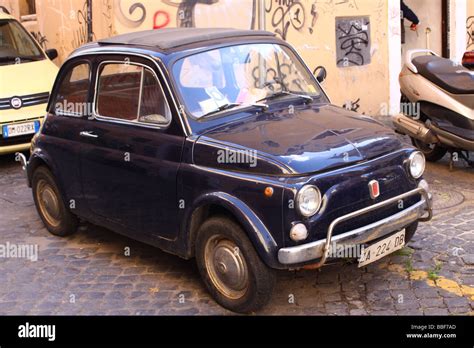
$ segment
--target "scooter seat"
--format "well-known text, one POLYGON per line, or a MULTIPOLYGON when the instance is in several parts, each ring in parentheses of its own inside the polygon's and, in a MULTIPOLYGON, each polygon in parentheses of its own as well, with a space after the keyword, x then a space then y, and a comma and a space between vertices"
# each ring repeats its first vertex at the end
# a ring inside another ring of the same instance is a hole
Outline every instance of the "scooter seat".
POLYGON ((474 76, 471 71, 460 65, 455 65, 451 60, 434 56, 422 56, 412 59, 413 64, 418 70, 419 74, 446 91, 452 94, 474 94, 474 76))

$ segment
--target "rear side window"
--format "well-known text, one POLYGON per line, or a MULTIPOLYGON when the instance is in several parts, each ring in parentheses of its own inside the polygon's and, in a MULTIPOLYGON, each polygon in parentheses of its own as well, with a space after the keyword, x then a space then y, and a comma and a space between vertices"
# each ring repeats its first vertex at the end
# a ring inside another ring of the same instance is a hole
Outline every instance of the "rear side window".
POLYGON ((171 115, 169 107, 160 84, 155 74, 152 70, 140 65, 135 65, 132 63, 106 63, 100 66, 99 73, 96 106, 96 112, 98 116, 116 119, 124 121, 139 123, 162 124, 168 124, 171 119, 171 115))
POLYGON ((79 117, 81 116, 90 115, 88 104, 88 98, 90 83, 90 67, 88 63, 81 63, 69 69, 64 78, 63 78, 57 91, 56 98, 54 104, 55 114, 60 115, 75 116, 79 117))

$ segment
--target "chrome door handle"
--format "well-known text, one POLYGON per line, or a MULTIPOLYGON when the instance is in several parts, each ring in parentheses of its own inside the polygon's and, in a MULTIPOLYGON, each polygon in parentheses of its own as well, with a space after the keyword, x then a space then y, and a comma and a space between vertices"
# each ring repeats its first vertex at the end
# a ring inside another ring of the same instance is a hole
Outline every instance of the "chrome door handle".
POLYGON ((94 138, 98 138, 99 136, 90 131, 83 131, 79 133, 81 137, 94 138))

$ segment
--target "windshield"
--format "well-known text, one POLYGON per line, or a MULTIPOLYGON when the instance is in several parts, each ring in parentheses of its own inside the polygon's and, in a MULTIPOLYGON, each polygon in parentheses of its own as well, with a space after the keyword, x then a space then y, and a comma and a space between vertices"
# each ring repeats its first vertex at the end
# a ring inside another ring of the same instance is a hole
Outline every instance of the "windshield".
POLYGON ((0 20, 0 65, 17 64, 45 59, 44 55, 38 46, 24 28, 15 20, 0 20))
POLYGON ((186 57, 176 62, 173 68, 173 73, 183 100, 188 111, 195 119, 204 119, 208 116, 234 107, 257 106, 278 98, 299 98, 306 100, 310 99, 320 102, 327 102, 326 98, 319 85, 300 60, 289 48, 278 44, 246 44, 212 50, 186 57))

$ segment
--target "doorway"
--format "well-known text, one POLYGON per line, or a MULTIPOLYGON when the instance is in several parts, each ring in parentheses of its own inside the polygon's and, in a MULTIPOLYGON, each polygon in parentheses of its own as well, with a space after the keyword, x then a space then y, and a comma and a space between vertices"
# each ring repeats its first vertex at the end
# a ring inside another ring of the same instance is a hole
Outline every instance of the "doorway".
POLYGON ((446 47, 450 47, 447 42, 448 34, 448 22, 447 18, 448 8, 446 0, 404 0, 405 4, 417 15, 420 21, 416 31, 412 31, 410 27, 412 23, 406 19, 403 21, 405 32, 405 42, 402 46, 402 54, 404 55, 408 50, 417 49, 429 49, 441 56, 445 56, 446 52, 446 47))

